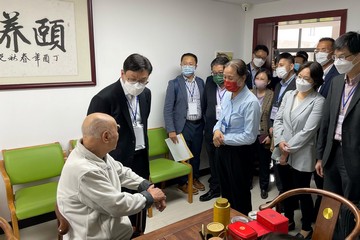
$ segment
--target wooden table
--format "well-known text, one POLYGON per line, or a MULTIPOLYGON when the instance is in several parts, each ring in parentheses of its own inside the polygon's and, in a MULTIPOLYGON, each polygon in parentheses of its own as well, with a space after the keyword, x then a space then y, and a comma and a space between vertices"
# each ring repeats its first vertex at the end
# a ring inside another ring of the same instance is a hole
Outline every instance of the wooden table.
MULTIPOLYGON (((210 209, 195 215, 166 226, 148 233, 134 239, 139 240, 187 240, 191 239, 192 240, 201 239, 199 232, 201 229, 202 224, 204 224, 205 230, 207 224, 213 221, 213 208, 210 209)), ((231 217, 236 216, 245 216, 232 208, 230 214, 231 217)))

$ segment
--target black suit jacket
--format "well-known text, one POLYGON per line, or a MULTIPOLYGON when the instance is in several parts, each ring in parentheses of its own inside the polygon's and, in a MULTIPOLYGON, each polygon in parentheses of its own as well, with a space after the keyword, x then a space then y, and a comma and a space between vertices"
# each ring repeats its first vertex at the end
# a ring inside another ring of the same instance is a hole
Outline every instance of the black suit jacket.
POLYGON ((252 74, 251 69, 251 62, 246 65, 248 72, 248 74, 245 82, 248 88, 251 89, 253 88, 252 74))
MULTIPOLYGON (((93 97, 89 105, 88 114, 96 112, 100 112, 108 114, 112 116, 120 126, 118 143, 116 149, 110 152, 110 154, 115 160, 120 161, 124 166, 131 167, 134 156, 136 139, 135 136, 125 94, 119 79, 118 81, 106 87, 93 97)), ((138 96, 139 98, 140 114, 143 125, 147 159, 146 160, 148 163, 148 144, 147 129, 148 123, 147 123, 150 112, 151 102, 151 91, 146 87, 145 90, 138 96)), ((149 172, 149 165, 147 164, 144 168, 145 174, 141 174, 135 171, 138 174, 142 176, 149 172)))
MULTIPOLYGON (((354 181, 360 181, 360 102, 360 87, 357 87, 351 100, 342 125, 342 148, 345 167, 350 179, 354 181)), ((341 74, 333 79, 330 85, 328 97, 326 99, 323 111, 323 115, 318 139, 317 150, 317 158, 322 160, 323 167, 326 168, 328 164, 332 163, 328 161, 330 156, 333 145, 334 136, 336 128, 343 90, 345 85, 344 78, 344 74, 341 74)))
POLYGON ((213 77, 209 76, 206 80, 204 95, 204 115, 205 119, 204 134, 205 139, 208 143, 212 143, 213 135, 213 128, 217 121, 216 118, 217 93, 217 84, 213 81, 213 77))
POLYGON ((332 80, 335 76, 339 75, 339 73, 336 68, 334 64, 331 69, 330 69, 328 73, 325 77, 324 82, 320 89, 319 93, 326 98, 328 94, 329 88, 332 80))

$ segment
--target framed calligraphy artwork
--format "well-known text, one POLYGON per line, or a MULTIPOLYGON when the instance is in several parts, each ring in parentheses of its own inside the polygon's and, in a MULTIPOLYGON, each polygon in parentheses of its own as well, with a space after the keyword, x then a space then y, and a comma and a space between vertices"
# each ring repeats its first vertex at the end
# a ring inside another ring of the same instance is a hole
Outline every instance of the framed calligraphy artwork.
POLYGON ((94 46, 93 35, 92 6, 92 0, 0 0, 1 9, 0 10, 0 90, 30 88, 96 85, 96 80, 94 46))

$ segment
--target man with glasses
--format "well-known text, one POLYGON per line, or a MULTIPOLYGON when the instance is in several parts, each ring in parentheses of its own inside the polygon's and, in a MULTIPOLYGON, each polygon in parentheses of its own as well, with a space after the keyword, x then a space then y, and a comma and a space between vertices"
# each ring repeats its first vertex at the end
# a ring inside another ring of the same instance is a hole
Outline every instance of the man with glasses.
MULTIPOLYGON (((335 42, 335 51, 333 56, 334 64, 340 74, 332 80, 329 88, 329 92, 324 105, 323 114, 317 145, 317 156, 318 160, 315 167, 318 174, 324 178, 324 189, 341 195, 355 203, 359 203, 360 199, 360 134, 360 90, 359 86, 360 76, 360 35, 355 32, 347 32, 338 38, 335 42)), ((341 221, 347 230, 352 230, 353 222, 352 218, 343 216, 341 221)), ((342 233, 347 232, 341 227, 335 233, 342 233)), ((340 236, 334 239, 345 239, 345 236, 340 236)))
POLYGON ((209 162, 210 171, 209 186, 209 191, 201 196, 199 197, 200 201, 208 201, 212 199, 220 196, 220 188, 217 170, 216 165, 216 156, 217 152, 215 147, 213 143, 213 128, 220 117, 222 109, 221 105, 224 95, 226 91, 224 84, 224 76, 223 74, 225 66, 229 61, 228 57, 222 56, 217 56, 211 63, 211 75, 206 79, 204 99, 205 99, 204 112, 205 116, 204 139, 209 162))
POLYGON ((255 86, 254 79, 257 72, 265 63, 268 55, 269 55, 269 51, 266 45, 258 45, 254 48, 252 56, 252 60, 251 62, 247 64, 247 69, 250 74, 247 75, 246 84, 249 89, 251 89, 255 86))
MULTIPOLYGON (((132 54, 124 61, 120 79, 105 88, 93 97, 90 103, 88 111, 88 115, 95 112, 102 112, 114 117, 115 121, 121 126, 119 133, 120 137, 118 141, 116 149, 109 153, 115 160, 120 161, 123 165, 132 169, 137 174, 145 179, 149 179, 150 172, 149 167, 147 123, 150 112, 151 100, 151 91, 146 86, 149 76, 152 71, 152 66, 149 60, 144 56, 137 54, 132 54)), ((146 221, 146 208, 140 214, 129 216, 133 226, 136 226, 133 237, 144 232, 146 221)))
POLYGON ((334 53, 334 44, 335 40, 332 38, 325 37, 320 39, 314 51, 315 55, 315 60, 322 66, 324 74, 323 79, 324 79, 324 83, 318 90, 319 93, 326 98, 328 93, 330 84, 332 79, 339 74, 336 68, 333 63, 334 63, 332 56, 334 53))
MULTIPOLYGON (((182 55, 180 64, 181 70, 181 75, 179 75, 174 79, 169 81, 166 93, 164 108, 164 115, 165 127, 169 137, 173 143, 178 143, 177 135, 182 133, 187 144, 194 157, 190 160, 193 170, 193 194, 198 194, 198 191, 204 191, 205 187, 199 180, 200 175, 199 171, 200 165, 200 155, 202 146, 204 122, 203 117, 204 101, 204 80, 194 75, 197 65, 197 56, 191 53, 186 53, 182 55)), ((188 192, 187 181, 187 177, 179 177, 178 189, 187 194, 188 192)))

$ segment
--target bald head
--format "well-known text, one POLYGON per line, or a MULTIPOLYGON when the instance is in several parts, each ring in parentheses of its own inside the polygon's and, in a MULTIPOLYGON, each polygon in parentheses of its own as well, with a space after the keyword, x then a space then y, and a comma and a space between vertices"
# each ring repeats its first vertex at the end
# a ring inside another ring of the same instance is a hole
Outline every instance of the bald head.
POLYGON ((86 148, 94 153, 100 152, 105 154, 112 150, 116 147, 117 139, 118 139, 117 126, 116 122, 112 116, 102 113, 94 113, 87 116, 84 121, 82 125, 83 144, 86 148))

